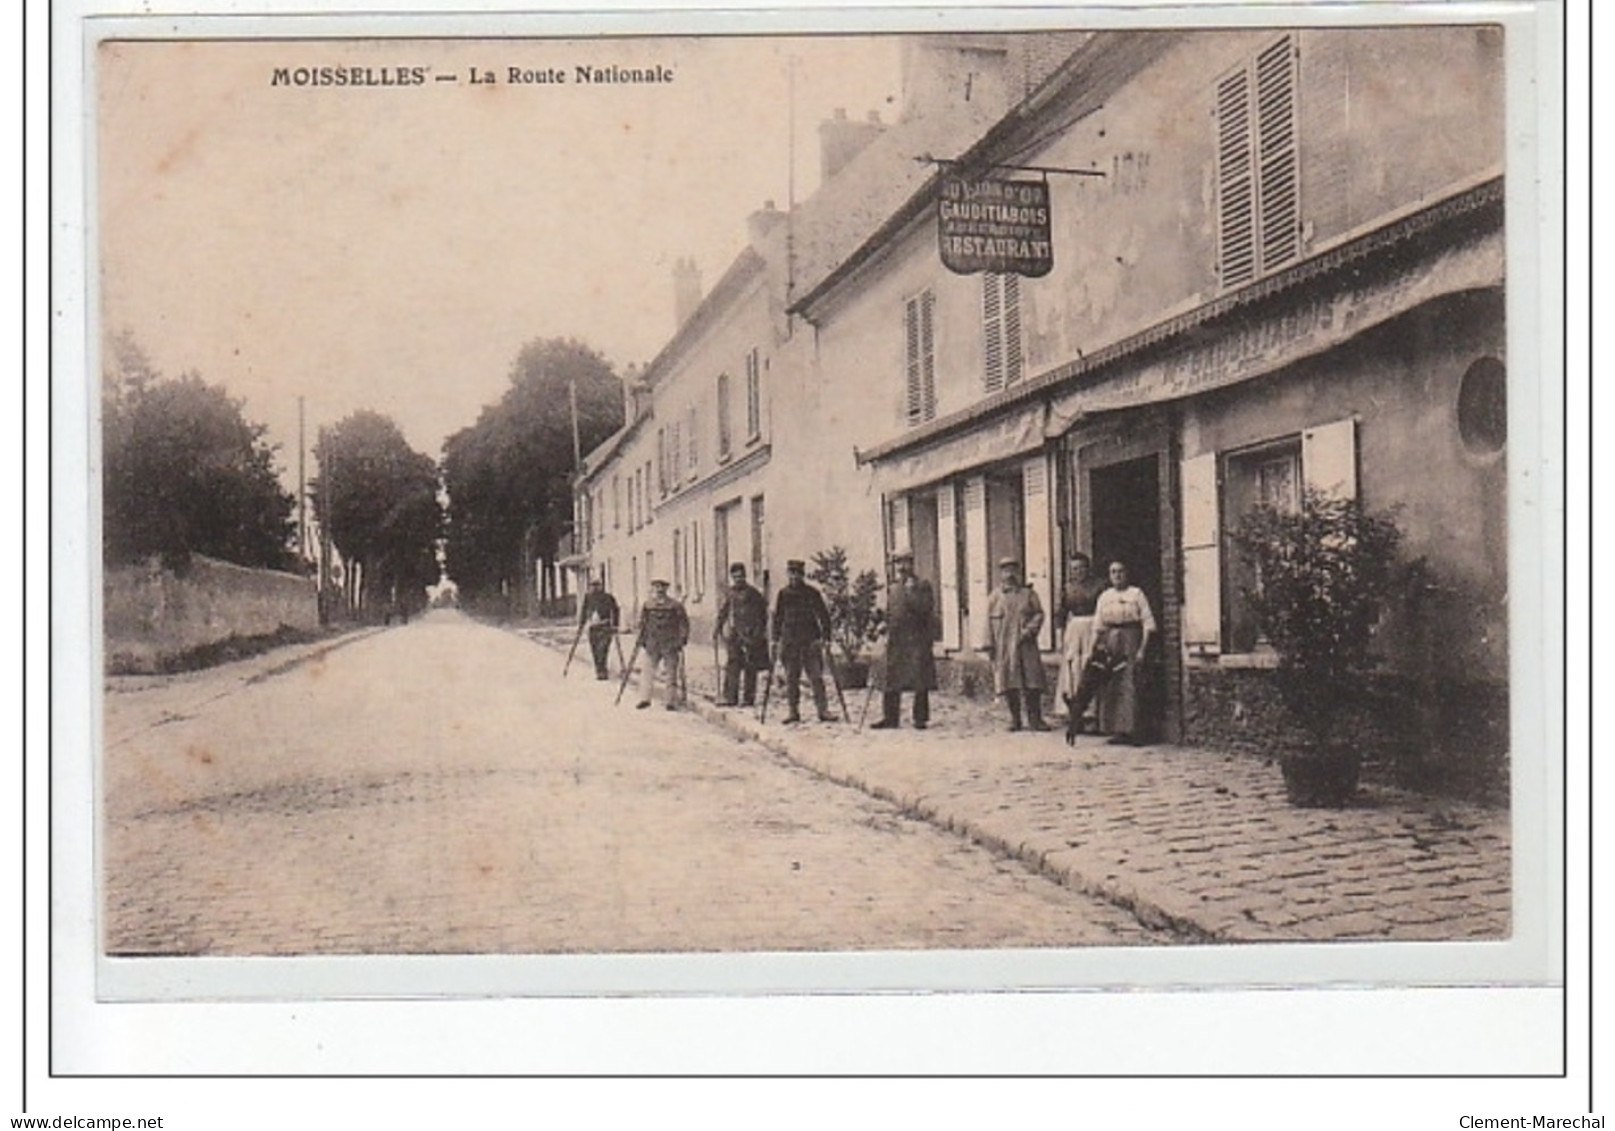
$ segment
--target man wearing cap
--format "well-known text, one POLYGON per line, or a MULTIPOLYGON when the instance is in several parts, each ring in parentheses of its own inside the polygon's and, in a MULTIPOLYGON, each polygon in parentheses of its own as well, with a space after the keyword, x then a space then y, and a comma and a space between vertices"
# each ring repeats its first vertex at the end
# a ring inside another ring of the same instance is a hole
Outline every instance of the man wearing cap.
POLYGON ((871 729, 889 729, 899 726, 902 692, 913 692, 912 722, 916 729, 926 729, 929 719, 929 692, 938 686, 933 646, 939 635, 933 586, 915 575, 913 553, 901 550, 890 557, 896 577, 889 589, 886 616, 887 638, 884 678, 882 682, 882 717, 871 729))
POLYGON ((668 595, 668 582, 663 579, 651 580, 651 596, 641 607, 639 626, 640 645, 646 654, 646 661, 641 673, 639 709, 648 708, 651 703, 657 670, 663 668, 667 691, 666 709, 675 710, 681 697, 678 682, 683 649, 687 643, 690 629, 688 617, 683 605, 668 595))
POLYGON ((609 646, 620 622, 620 609, 615 599, 605 591, 603 580, 597 578, 589 580, 587 592, 580 607, 579 623, 586 628, 590 648, 598 681, 608 679, 607 665, 609 646))
POLYGON ((713 640, 723 640, 726 656, 720 706, 754 706, 758 672, 768 672, 770 665, 768 650, 768 612, 766 600, 762 593, 748 583, 745 564, 736 562, 729 567, 730 585, 719 606, 713 640))
POLYGON ((784 723, 799 723, 800 679, 805 668, 820 721, 836 721, 829 712, 823 674, 823 646, 830 639, 831 625, 828 610, 819 591, 805 582, 805 564, 799 560, 789 560, 787 564, 787 583, 777 595, 771 625, 772 637, 779 649, 785 677, 788 711, 784 723))
POLYGON ((988 605, 988 648, 993 663, 995 691, 1006 699, 1011 718, 1010 731, 1022 731, 1022 704, 1026 710, 1027 725, 1034 731, 1050 730, 1042 718, 1041 697, 1046 685, 1037 638, 1045 616, 1035 591, 1019 583, 1019 562, 1007 557, 999 562, 1001 585, 991 596, 988 605))

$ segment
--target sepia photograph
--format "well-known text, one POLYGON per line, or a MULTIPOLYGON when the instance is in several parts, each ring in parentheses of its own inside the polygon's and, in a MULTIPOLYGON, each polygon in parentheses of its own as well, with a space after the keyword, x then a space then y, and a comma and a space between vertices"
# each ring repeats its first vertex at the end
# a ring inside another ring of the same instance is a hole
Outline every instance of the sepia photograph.
MULTIPOLYGON (((1541 270, 1513 232, 1510 35, 1504 22, 996 26, 829 33, 373 36, 96 33, 86 47, 87 295, 96 691, 93 850, 98 995, 110 1000, 254 996, 263 967, 188 960, 456 957, 720 959, 722 967, 552 966, 476 985, 504 992, 652 992, 669 988, 1057 987, 1249 979, 1249 945, 1306 980, 1442 980, 1555 930, 1541 856, 1558 751, 1520 738, 1519 656, 1544 648, 1544 625, 1519 623, 1520 489, 1509 429, 1546 375, 1510 281, 1541 270), (793 955, 874 961, 780 976, 744 963, 793 955)), ((379 964, 272 977, 318 995, 448 989, 379 964)))

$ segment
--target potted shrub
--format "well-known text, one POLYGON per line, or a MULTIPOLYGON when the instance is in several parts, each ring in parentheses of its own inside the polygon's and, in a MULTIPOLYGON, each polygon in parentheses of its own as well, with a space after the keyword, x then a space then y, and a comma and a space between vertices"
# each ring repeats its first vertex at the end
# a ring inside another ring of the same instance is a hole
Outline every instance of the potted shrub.
POLYGON ((1280 762, 1290 800, 1297 805, 1340 807, 1356 792, 1363 753, 1344 732, 1344 715, 1361 700, 1372 665, 1371 643, 1382 603, 1391 595, 1401 531, 1391 515, 1368 513, 1356 499, 1333 498, 1308 488, 1297 511, 1261 507, 1242 518, 1233 538, 1255 567, 1256 584, 1246 592, 1264 637, 1277 654, 1276 688, 1298 736, 1295 748, 1281 754, 1280 762))
POLYGON ((862 688, 867 686, 869 675, 868 646, 879 638, 884 615, 877 602, 881 584, 877 574, 869 569, 853 575, 849 566, 845 547, 836 546, 813 555, 807 578, 820 588, 828 609, 831 625, 832 662, 836 667, 836 675, 843 688, 862 688))

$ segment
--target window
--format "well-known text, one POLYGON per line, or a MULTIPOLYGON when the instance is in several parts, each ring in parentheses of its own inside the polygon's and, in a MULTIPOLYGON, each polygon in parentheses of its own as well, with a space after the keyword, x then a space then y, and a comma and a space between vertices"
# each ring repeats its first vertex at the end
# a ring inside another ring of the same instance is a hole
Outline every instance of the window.
POLYGON ((657 480, 659 494, 663 497, 667 496, 668 488, 667 438, 665 429, 658 429, 656 450, 657 480))
POLYGON ((717 458, 720 462, 730 457, 731 446, 730 378, 728 374, 720 374, 717 379, 716 387, 717 427, 717 458))
POLYGON ((680 489, 683 473, 683 449, 681 441, 681 426, 678 422, 670 426, 670 440, 668 453, 669 465, 669 488, 672 492, 676 492, 680 489))
POLYGON ((988 273, 982 276, 983 323, 984 331, 984 388, 989 393, 998 392, 1021 381, 1024 371, 1024 361, 1019 294, 1019 276, 1014 274, 1003 275, 988 273))
POLYGON ((1298 153, 1296 126, 1297 52, 1293 37, 1286 35, 1219 80, 1215 90, 1218 271, 1223 288, 1243 284, 1299 256, 1301 243, 1298 153))
POLYGON ((934 292, 928 289, 905 302, 906 418, 910 427, 935 418, 937 408, 934 357, 934 292))
POLYGON ((1473 363, 1464 374, 1460 386, 1457 403, 1457 420, 1461 440, 1467 452, 1477 456, 1495 455, 1505 449, 1507 434, 1507 402, 1506 371, 1502 362, 1494 357, 1485 357, 1473 363))
POLYGON ((642 503, 641 526, 647 525, 651 519, 651 510, 648 493, 652 475, 652 462, 648 459, 644 466, 644 481, 645 487, 641 494, 642 503))
POLYGON ((1261 580, 1233 538, 1243 516, 1263 505, 1292 513, 1300 508, 1304 491, 1310 489, 1331 497, 1350 498, 1357 496, 1357 448, 1355 419, 1344 419, 1237 450, 1205 453, 1182 460, 1180 471, 1182 577, 1182 643, 1192 654, 1247 653, 1259 650, 1263 641, 1247 595, 1260 590, 1261 580))
POLYGON ((612 481, 612 499, 613 529, 620 529, 622 524, 622 504, 620 476, 614 475, 612 481))
POLYGON ((761 428, 760 379, 760 352, 754 348, 746 355, 746 422, 748 442, 757 440, 760 436, 761 428))
POLYGON ((750 507, 750 554, 752 575, 758 585, 766 587, 767 581, 764 568, 765 556, 764 536, 765 532, 765 499, 763 495, 752 496, 750 507))
POLYGON ((687 419, 689 474, 692 481, 697 477, 699 464, 698 421, 696 406, 692 405, 688 410, 687 419))

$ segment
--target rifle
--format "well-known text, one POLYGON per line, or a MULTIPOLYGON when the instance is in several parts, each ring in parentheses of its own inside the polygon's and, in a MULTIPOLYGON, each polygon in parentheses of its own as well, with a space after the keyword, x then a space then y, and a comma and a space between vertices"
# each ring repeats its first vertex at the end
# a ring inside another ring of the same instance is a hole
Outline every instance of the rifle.
POLYGON ((872 675, 867 684, 866 693, 857 725, 854 733, 860 733, 865 724, 875 689, 875 682, 872 675))
POLYGON ((829 672, 836 691, 838 701, 841 711, 841 718, 845 719, 849 717, 841 684, 837 675, 828 642, 821 640, 820 645, 825 666, 829 672))
POLYGON ((620 643, 620 636, 615 625, 612 626, 612 639, 619 659, 619 663, 625 671, 630 670, 624 658, 620 643))
POLYGON ((629 681, 633 668, 633 663, 637 658, 641 645, 640 635, 636 633, 636 638, 628 662, 624 665, 622 677, 616 697, 614 701, 614 706, 620 704, 622 696, 629 681))
POLYGON ((780 648, 777 642, 770 646, 770 665, 759 711, 759 723, 766 722, 766 715, 771 691, 779 661, 780 648))
POLYGON ((584 620, 580 619, 576 633, 563 668, 563 678, 567 677, 566 676, 584 631, 584 620))

